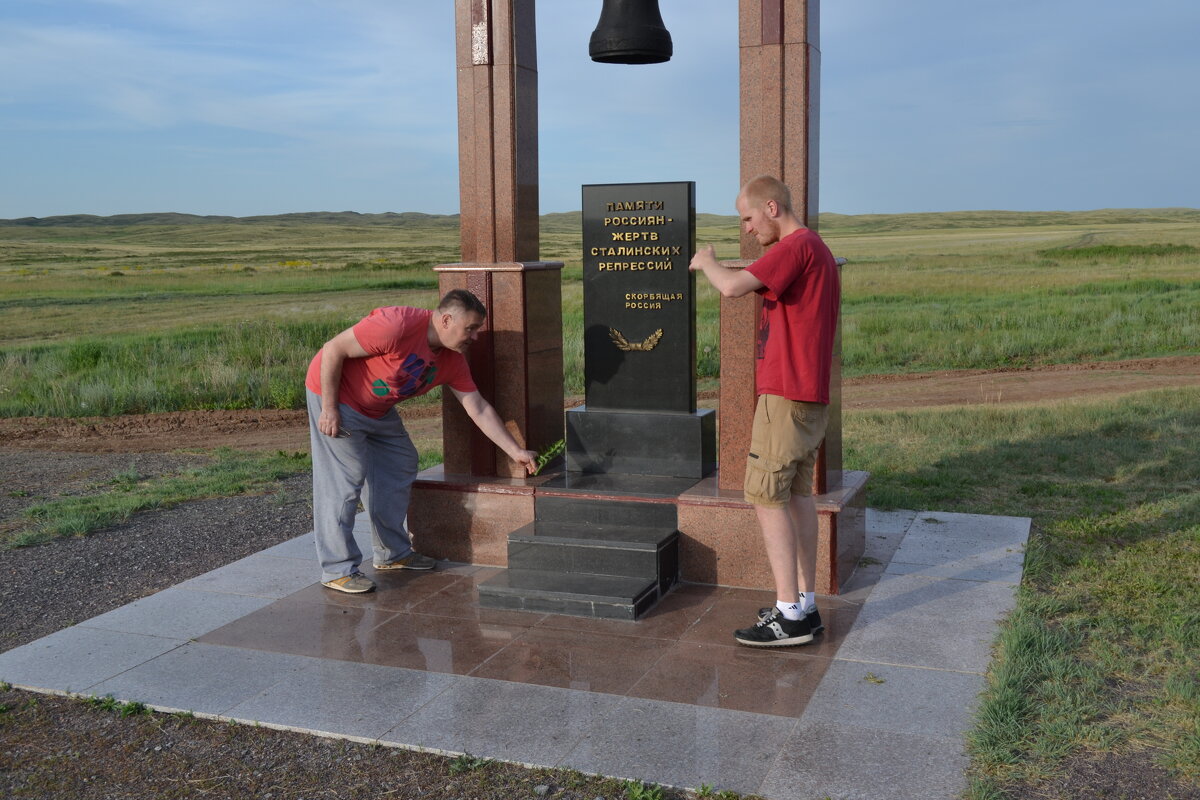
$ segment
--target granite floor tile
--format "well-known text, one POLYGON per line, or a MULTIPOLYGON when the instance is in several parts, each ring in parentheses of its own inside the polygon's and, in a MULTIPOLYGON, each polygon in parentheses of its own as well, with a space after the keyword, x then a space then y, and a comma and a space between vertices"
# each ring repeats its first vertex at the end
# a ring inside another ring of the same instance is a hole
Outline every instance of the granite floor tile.
POLYGON ((839 587, 839 593, 838 597, 861 604, 865 602, 870 593, 885 573, 886 563, 875 565, 858 566, 852 576, 839 587))
MULTIPOLYGON (((928 559, 917 556, 915 561, 901 560, 900 553, 888 566, 884 572, 895 575, 916 575, 963 580, 1006 583, 1012 585, 1019 584, 1023 571, 1023 552, 1001 549, 994 552, 959 558, 946 558, 940 562, 931 564, 928 559)), ((913 554, 907 554, 903 558, 911 558, 913 554)))
POLYGON ((392 612, 281 600, 198 638, 200 642, 337 660, 364 661, 364 650, 372 640, 371 631, 392 616, 392 612))
POLYGON ((194 643, 189 643, 92 687, 89 693, 98 696, 110 695, 119 700, 143 702, 163 709, 211 714, 219 714, 259 693, 291 673, 297 672, 309 662, 304 658, 286 654, 194 643))
POLYGON ((796 733, 777 748, 777 755, 758 792, 771 800, 805 800, 821 798, 841 800, 955 800, 967 786, 963 774, 968 764, 960 735, 904 734, 825 723, 808 725, 801 721, 796 733))
POLYGON ((627 697, 609 714, 600 719, 563 761, 561 766, 616 777, 694 788, 706 784, 718 791, 730 790, 740 793, 756 793, 777 754, 796 727, 796 719, 627 697))
POLYGON ((901 544, 909 527, 917 515, 916 511, 878 511, 867 508, 866 513, 864 552, 863 557, 867 564, 874 562, 886 564, 901 544))
POLYGON ((433 749, 451 753, 470 753, 475 756, 551 766, 557 765, 578 742, 592 730, 619 699, 610 695, 481 679, 468 679, 457 682, 381 737, 379 741, 433 749))
POLYGON ((629 696, 702 706, 790 717, 800 717, 830 662, 827 658, 784 655, 771 650, 688 641, 675 643, 628 692, 629 696))
MULTIPOLYGON (((901 573, 919 572, 936 576, 975 580, 995 580, 1017 583, 1020 579, 1023 564, 1025 538, 1001 522, 1011 518, 991 518, 1001 520, 991 531, 978 524, 963 524, 954 520, 943 522, 941 518, 930 514, 921 514, 888 564, 888 572, 901 573)), ((952 515, 958 517, 970 515, 952 515)))
POLYGON ((315 556, 310 562, 298 559, 267 556, 260 553, 242 559, 179 584, 177 588, 235 594, 279 599, 319 580, 320 572, 315 556))
POLYGON ((85 693, 97 684, 184 644, 186 640, 111 631, 74 625, 25 645, 0 654, 0 680, 22 687, 61 692, 85 693))
POLYGON ((290 558, 309 561, 311 563, 316 563, 317 556, 315 546, 315 535, 310 532, 260 551, 259 555, 281 558, 290 558))
POLYGON ((370 631, 364 631, 355 639, 362 656, 352 659, 366 663, 464 675, 469 674, 498 652, 519 638, 528 628, 479 622, 474 620, 447 618, 400 612, 370 631))
POLYGON ((192 639, 242 617, 271 603, 272 599, 266 598, 169 588, 88 620, 81 624, 87 627, 174 638, 192 639))
POLYGON ((1007 584, 932 578, 919 575, 897 575, 885 574, 874 588, 853 629, 847 634, 838 651, 838 658, 864 661, 984 673, 990 660, 992 644, 997 634, 998 624, 1012 607, 1015 599, 1015 587, 1007 584))
POLYGON ((979 674, 873 664, 839 659, 832 661, 815 689, 802 718, 802 725, 821 723, 867 728, 902 734, 921 734, 955 735, 969 729, 983 683, 979 674))
POLYGON ((505 647, 470 673, 474 677, 478 677, 620 695, 624 694, 671 648, 671 641, 651 638, 575 632, 568 633, 557 629, 535 629, 528 632, 505 647))
POLYGON ((906 535, 906 543, 910 535, 916 542, 927 536, 939 537, 966 542, 973 541, 984 543, 990 547, 999 545, 1015 547, 1022 547, 1027 541, 1031 525, 1030 518, 1021 517, 995 516, 945 512, 922 511, 917 514, 906 535))
POLYGON ((865 525, 868 533, 896 534, 901 535, 907 530, 915 518, 918 512, 913 510, 880 510, 867 508, 865 512, 865 525))
POLYGON ((470 620, 486 623, 534 627, 546 617, 545 612, 536 612, 486 608, 479 605, 477 584, 500 571, 500 568, 480 568, 466 580, 454 582, 438 592, 427 597, 412 605, 411 612, 470 620))
POLYGON ((452 685, 458 678, 447 674, 340 661, 304 659, 306 666, 299 671, 288 673, 272 686, 226 711, 226 715, 235 719, 369 740, 375 740, 452 685))

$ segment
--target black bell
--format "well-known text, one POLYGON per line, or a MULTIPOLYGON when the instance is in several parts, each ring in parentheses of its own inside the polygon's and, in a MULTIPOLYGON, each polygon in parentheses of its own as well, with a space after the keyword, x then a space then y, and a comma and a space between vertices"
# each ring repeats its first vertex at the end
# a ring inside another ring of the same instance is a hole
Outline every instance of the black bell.
POLYGON ((673 52, 672 40, 662 21, 657 0, 604 0, 599 21, 590 38, 589 51, 592 60, 603 63, 638 64, 662 63, 669 60, 673 52))

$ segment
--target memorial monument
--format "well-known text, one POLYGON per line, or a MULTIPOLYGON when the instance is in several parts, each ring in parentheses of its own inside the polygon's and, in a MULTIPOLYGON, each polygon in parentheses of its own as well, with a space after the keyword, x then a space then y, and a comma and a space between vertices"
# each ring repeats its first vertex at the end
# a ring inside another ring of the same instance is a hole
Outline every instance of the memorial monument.
MULTIPOLYGON (((520 443, 539 451, 565 436, 568 454, 560 470, 527 480, 475 431, 454 402, 444 404, 444 465, 421 473, 414 487, 409 523, 424 553, 457 561, 507 567, 481 591, 481 602, 506 607, 636 619, 678 580, 758 588, 772 586, 753 509, 741 499, 740 489, 754 406, 754 348, 760 299, 750 296, 721 302, 721 383, 718 416, 695 407, 693 295, 669 282, 686 274, 695 226, 679 242, 678 221, 694 207, 692 184, 597 185, 585 188, 585 280, 598 291, 585 294, 585 407, 563 414, 560 264, 538 260, 536 57, 533 0, 456 0, 462 216, 462 263, 438 266, 440 291, 466 287, 481 297, 490 310, 486 328, 471 349, 476 381, 520 443), (678 257, 683 267, 649 268, 678 257)), ((739 0, 742 182, 758 174, 775 174, 792 188, 796 209, 811 228, 817 226, 819 53, 818 0, 739 0)), ((835 353, 830 424, 814 475, 819 519, 818 592, 835 595, 863 553, 865 473, 842 471, 840 435, 840 345, 835 353)), ((626 63, 651 63, 670 57, 669 36, 664 53, 661 20, 648 19, 653 53, 629 45, 621 23, 594 39, 626 63)), ((753 238, 742 236, 741 256, 747 263, 762 252, 753 238)))

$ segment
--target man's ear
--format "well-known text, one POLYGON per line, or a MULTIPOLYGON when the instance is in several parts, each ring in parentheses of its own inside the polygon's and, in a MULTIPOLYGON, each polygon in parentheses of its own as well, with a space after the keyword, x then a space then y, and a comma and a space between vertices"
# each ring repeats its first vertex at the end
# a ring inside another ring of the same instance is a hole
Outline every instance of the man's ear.
POLYGON ((769 217, 773 219, 779 215, 779 204, 774 200, 769 198, 764 205, 769 217))

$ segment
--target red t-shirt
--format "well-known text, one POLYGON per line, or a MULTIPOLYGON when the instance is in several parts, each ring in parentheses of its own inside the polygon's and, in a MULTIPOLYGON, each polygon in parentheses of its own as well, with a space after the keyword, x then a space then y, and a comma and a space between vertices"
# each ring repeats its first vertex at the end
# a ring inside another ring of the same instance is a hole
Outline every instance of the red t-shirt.
POLYGON ((803 228, 781 239, 747 269, 765 285, 759 292, 763 298, 757 343, 756 390, 758 394, 773 394, 796 401, 828 403, 832 356, 840 304, 840 282, 835 259, 821 238, 813 231, 803 228))
MULTIPOLYGON (((353 327, 354 336, 369 356, 361 358, 349 358, 344 361, 339 392, 339 401, 370 418, 380 419, 399 402, 426 393, 435 386, 446 384, 463 393, 476 391, 465 357, 459 352, 443 348, 435 353, 429 345, 427 333, 433 311, 407 307, 376 308, 353 327)), ((306 387, 319 395, 322 352, 318 351, 307 371, 306 387)))

